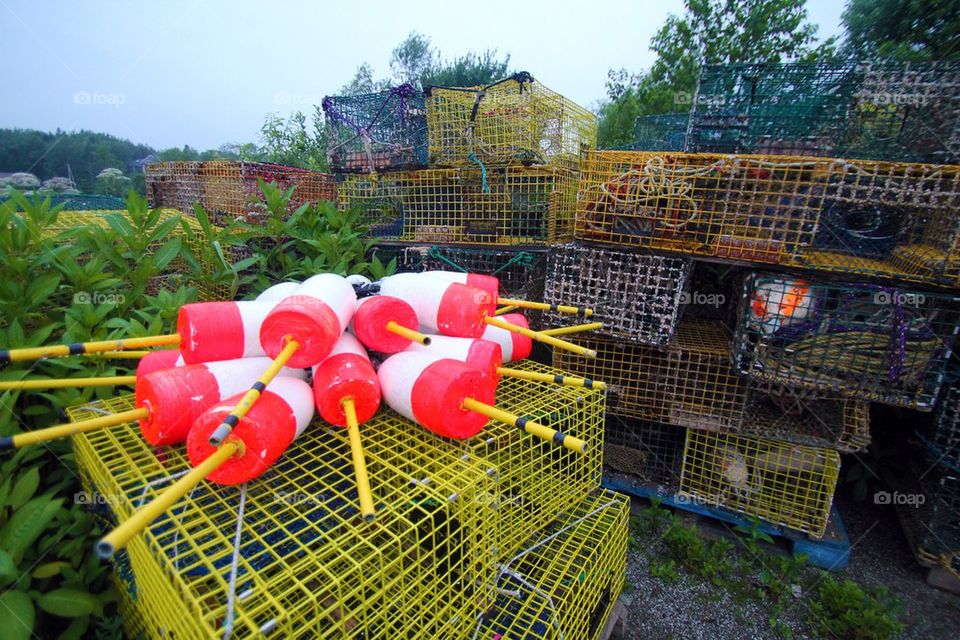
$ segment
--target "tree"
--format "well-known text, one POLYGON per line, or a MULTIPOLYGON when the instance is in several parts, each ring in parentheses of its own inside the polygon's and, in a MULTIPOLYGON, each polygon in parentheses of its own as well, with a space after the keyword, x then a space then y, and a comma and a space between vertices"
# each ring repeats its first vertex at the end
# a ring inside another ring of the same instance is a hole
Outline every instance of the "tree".
POLYGON ((846 49, 851 56, 860 59, 887 57, 902 60, 960 60, 960 0, 940 0, 934 3, 927 0, 849 0, 842 16, 846 34, 846 49))
POLYGON ((426 74, 421 77, 421 84, 426 85, 453 86, 474 86, 488 84, 510 75, 509 68, 510 57, 508 53, 502 60, 498 59, 496 50, 487 50, 480 54, 470 52, 460 57, 440 63, 426 74))
POLYGON ((367 63, 363 63, 357 69, 352 79, 340 90, 339 95, 354 95, 377 92, 389 88, 391 82, 385 79, 375 80, 373 68, 367 63))
POLYGON ((114 168, 107 168, 100 172, 96 178, 96 183, 95 192, 99 194, 110 195, 120 197, 125 197, 131 188, 131 182, 130 178, 126 177, 120 169, 114 168))
POLYGON ((424 76, 428 75, 433 70, 437 63, 437 55, 433 49, 429 38, 414 31, 392 51, 390 66, 394 81, 398 84, 407 83, 418 84, 424 76))

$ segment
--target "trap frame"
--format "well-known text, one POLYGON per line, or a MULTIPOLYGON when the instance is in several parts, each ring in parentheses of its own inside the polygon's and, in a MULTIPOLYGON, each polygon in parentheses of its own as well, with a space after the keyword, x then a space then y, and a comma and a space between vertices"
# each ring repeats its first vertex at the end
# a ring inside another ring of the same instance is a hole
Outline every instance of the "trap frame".
POLYGON ((840 466, 840 459, 837 451, 730 434, 687 429, 679 494, 709 504, 752 515, 777 525, 806 533, 814 538, 821 538, 825 533, 840 466))
POLYGON ((951 371, 952 382, 944 386, 928 432, 931 446, 937 451, 937 458, 947 464, 960 468, 960 386, 956 377, 957 371, 951 371))
POLYGON ((535 80, 529 73, 520 72, 489 85, 472 87, 425 87, 428 134, 429 161, 431 166, 444 166, 526 164, 546 164, 574 170, 578 167, 581 152, 596 147, 597 121, 593 114, 535 80))
MULTIPOLYGON (((410 442, 411 424, 391 412, 383 411, 366 424, 365 454, 378 509, 378 519, 369 524, 360 519, 349 444, 339 428, 318 424, 310 428, 265 475, 247 484, 242 526, 238 526, 238 506, 244 488, 203 484, 126 546, 134 588, 128 591, 150 637, 207 638, 224 634, 228 619, 231 565, 234 557, 234 536, 240 531, 232 628, 234 638, 276 634, 293 638, 369 637, 463 637, 472 630, 475 615, 492 603, 499 520, 494 513, 499 494, 497 480, 487 473, 487 465, 429 441, 410 442)), ((139 504, 154 497, 172 475, 191 468, 181 448, 150 449, 132 425, 75 436, 77 464, 109 509, 108 521, 127 519, 139 504)), ((72 421, 132 409, 132 394, 69 410, 72 421)))
POLYGON ((903 290, 894 286, 787 279, 777 275, 752 272, 744 282, 733 352, 737 370, 761 382, 822 390, 893 405, 928 410, 935 404, 960 321, 960 299, 953 295, 903 290))
POLYGON ((646 151, 684 151, 690 114, 684 111, 683 113, 673 113, 639 116, 635 123, 632 149, 646 151))
POLYGON ((530 640, 572 638, 591 640, 599 638, 625 582, 629 511, 630 500, 623 495, 603 490, 587 496, 577 505, 524 543, 524 549, 500 565, 500 592, 493 606, 478 623, 479 638, 525 638, 530 640))
POLYGON ((608 415, 606 422, 603 459, 605 470, 636 477, 644 484, 664 488, 667 493, 674 493, 678 489, 685 438, 685 428, 661 423, 608 415))
POLYGON ((578 239, 744 262, 765 263, 950 286, 960 285, 960 222, 953 212, 960 207, 960 166, 897 163, 806 157, 612 151, 588 152, 582 167, 575 230, 578 239))
POLYGON ((339 172, 371 172, 425 167, 427 162, 427 133, 426 110, 423 94, 410 84, 405 83, 384 91, 346 96, 325 96, 321 104, 326 117, 328 141, 328 157, 332 170, 339 172))
POLYGON ((437 169, 369 175, 344 175, 338 189, 341 209, 360 207, 364 212, 363 220, 371 236, 379 239, 418 243, 455 243, 473 245, 523 245, 542 246, 570 240, 572 236, 574 211, 576 204, 576 176, 573 172, 552 167, 505 167, 480 170, 472 168, 437 169))
MULTIPOLYGON (((693 260, 573 243, 553 247, 549 250, 544 293, 544 302, 589 307, 594 310, 595 318, 605 324, 598 333, 643 344, 666 345, 673 336, 689 296, 689 282, 693 268, 693 260)), ((545 312, 545 323, 552 326, 567 324, 570 319, 554 312, 545 312)))

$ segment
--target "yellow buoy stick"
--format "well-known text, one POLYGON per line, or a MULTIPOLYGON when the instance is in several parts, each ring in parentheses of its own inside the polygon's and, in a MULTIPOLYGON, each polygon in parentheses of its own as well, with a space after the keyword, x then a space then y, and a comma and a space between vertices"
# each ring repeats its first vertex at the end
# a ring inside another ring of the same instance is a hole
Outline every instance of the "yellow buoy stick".
POLYGON ((348 397, 342 401, 342 405, 346 419, 349 439, 350 443, 361 514, 364 521, 371 522, 375 519, 375 510, 365 460, 355 408, 354 400, 348 397))
POLYGON ((385 325, 386 330, 397 335, 425 346, 429 346, 431 343, 431 337, 403 326, 392 320, 385 325))
POLYGON ((209 439, 209 443, 214 446, 220 445, 255 404, 263 392, 301 345, 297 341, 289 339, 285 346, 260 377, 244 395, 234 408, 212 434, 209 439))
POLYGON ((487 316, 484 320, 486 323, 499 328, 517 333, 552 346, 558 348, 566 350, 590 358, 595 358, 597 354, 595 350, 589 349, 561 339, 509 323, 499 318, 487 316))
POLYGON ((52 389, 57 388, 90 387, 108 386, 131 385, 136 382, 136 376, 107 376, 103 377, 58 378, 50 379, 37 379, 0 382, 0 391, 12 390, 52 389))
POLYGON ((502 376, 515 378, 539 382, 552 383, 560 385, 602 390, 606 390, 606 384, 602 382, 593 380, 586 378, 562 375, 554 375, 543 373, 511 369, 498 366, 497 373, 502 376))
POLYGON ((58 357, 87 354, 117 350, 180 344, 180 334, 168 334, 166 335, 77 343, 30 348, 0 350, 0 364, 23 361, 35 360, 48 357, 58 357))
POLYGON ((517 309, 518 307, 511 305, 507 306, 501 307, 495 310, 494 316, 498 316, 503 315, 507 313, 511 312, 517 309))
POLYGON ((478 401, 472 398, 465 398, 461 406, 466 410, 482 414, 487 417, 519 428, 531 435, 564 447, 570 450, 581 454, 586 453, 588 446, 586 442, 581 439, 567 435, 524 417, 520 417, 478 401))
POLYGON ((581 307, 566 305, 562 305, 513 299, 509 298, 497 297, 498 304, 538 310, 553 311, 566 314, 581 315, 588 317, 593 316, 593 309, 586 307, 581 307))
POLYGON ((145 418, 150 414, 147 408, 140 408, 111 415, 70 423, 55 426, 6 437, 0 438, 0 449, 19 448, 52 440, 106 428, 145 418))
POLYGON ((109 558, 118 550, 124 547, 132 538, 138 534, 226 461, 235 455, 243 455, 243 443, 237 439, 232 439, 222 445, 211 455, 150 502, 139 509, 129 518, 96 543, 95 550, 98 556, 103 559, 109 558))
POLYGON ((148 350, 131 350, 127 351, 106 351, 93 354, 84 354, 91 356, 96 356, 113 359, 141 359, 153 351, 148 350))
POLYGON ((542 334, 554 336, 571 334, 602 329, 603 327, 602 321, 582 324, 549 329, 541 330, 542 334))

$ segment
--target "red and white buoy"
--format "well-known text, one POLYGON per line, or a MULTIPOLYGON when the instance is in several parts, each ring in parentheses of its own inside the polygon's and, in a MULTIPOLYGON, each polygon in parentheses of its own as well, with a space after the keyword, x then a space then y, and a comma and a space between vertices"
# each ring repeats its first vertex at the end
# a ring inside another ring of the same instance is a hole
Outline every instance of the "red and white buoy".
POLYGON ((431 333, 460 337, 480 337, 486 325, 483 319, 494 314, 496 306, 496 298, 485 290, 455 282, 447 282, 441 279, 422 274, 404 273, 387 277, 380 281, 380 295, 392 296, 405 301, 414 309, 421 329, 431 333))
MULTIPOLYGON (((503 359, 505 363, 517 361, 529 357, 532 350, 532 339, 526 336, 491 325, 487 325, 481 337, 484 340, 496 342, 501 346, 503 359)), ((528 321, 522 313, 511 313, 499 316, 500 319, 508 323, 525 329, 529 329, 528 321)))
POLYGON ((177 349, 162 349, 160 350, 152 351, 140 359, 135 374, 137 378, 141 378, 155 371, 163 370, 185 365, 181 352, 177 349))
POLYGON ((495 382, 476 368, 454 359, 436 359, 426 354, 407 351, 389 357, 377 371, 384 400, 393 410, 438 435, 458 439, 466 439, 475 435, 487 424, 487 417, 463 408, 464 400, 470 398, 491 405, 495 397, 495 382))
POLYGON ((353 316, 356 300, 354 289, 343 277, 335 274, 318 274, 306 280, 290 295, 279 302, 268 314, 260 327, 260 342, 265 353, 272 358, 276 358, 291 339, 299 343, 299 347, 286 364, 292 367, 310 367, 322 361, 331 351, 353 316))
POLYGON ((384 295, 378 295, 359 300, 350 327, 362 344, 372 351, 388 354, 396 353, 405 349, 411 344, 412 340, 389 330, 388 326, 391 321, 402 327, 414 331, 418 330, 419 324, 416 312, 409 304, 398 298, 384 295))
MULTIPOLYGON (((209 481, 224 485, 234 485, 254 479, 267 470, 305 430, 314 417, 313 393, 309 385, 300 379, 280 377, 274 380, 258 401, 234 429, 231 437, 239 439, 243 444, 242 452, 230 458, 206 477, 209 481)), ((209 443, 210 435, 230 413, 243 394, 237 394, 214 405, 202 413, 194 422, 187 438, 187 453, 191 463, 195 468, 218 449, 209 443)))
POLYGON ((447 282, 454 282, 478 288, 486 291, 496 300, 499 295, 499 279, 495 276, 471 273, 435 270, 431 271, 421 272, 425 275, 443 280, 447 282))
POLYGON ((427 346, 420 345, 415 343, 410 345, 407 350, 413 352, 423 353, 437 360, 447 358, 458 360, 476 368, 494 380, 495 385, 500 379, 498 369, 503 365, 502 352, 500 345, 490 340, 441 336, 433 336, 431 344, 427 346))
POLYGON ((262 292, 254 299, 258 301, 270 301, 277 302, 291 295, 299 287, 301 283, 293 282, 282 282, 273 285, 262 292))
POLYGON ((226 301, 222 302, 205 302, 188 304, 181 307, 178 314, 177 331, 180 336, 180 348, 184 361, 188 364, 261 356, 265 355, 259 337, 262 323, 277 303, 270 301, 226 301))
MULTIPOLYGON (((244 390, 256 380, 270 361, 265 356, 203 363, 155 371, 137 380, 135 388, 135 406, 149 410, 148 415, 139 422, 143 436, 147 442, 153 445, 175 444, 184 441, 195 418, 212 405, 244 390)), ((283 369, 280 375, 303 379, 307 376, 303 370, 283 369)))
POLYGON ((353 400, 358 422, 363 423, 370 419, 380 407, 381 391, 378 379, 366 351, 357 339, 349 333, 343 333, 330 355, 313 369, 313 387, 316 406, 321 416, 325 421, 338 426, 348 426, 342 402, 349 398, 353 400))

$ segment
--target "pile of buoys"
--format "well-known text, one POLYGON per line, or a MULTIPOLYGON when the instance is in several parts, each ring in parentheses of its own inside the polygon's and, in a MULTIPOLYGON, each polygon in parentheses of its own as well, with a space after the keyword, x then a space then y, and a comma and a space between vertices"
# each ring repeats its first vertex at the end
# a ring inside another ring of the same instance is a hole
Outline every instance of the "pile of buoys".
MULTIPOLYGON (((598 322, 547 332, 531 331, 523 314, 503 312, 513 307, 544 308, 590 316, 591 310, 498 298, 498 279, 475 274, 431 272, 393 275, 373 284, 361 277, 318 274, 301 283, 285 282, 272 286, 253 300, 186 304, 179 310, 176 335, 0 351, 0 363, 81 354, 125 351, 142 347, 175 345, 180 348, 143 352, 135 376, 107 378, 114 384, 133 384, 136 409, 114 415, 52 427, 0 439, 0 448, 18 447, 138 420, 143 439, 154 446, 184 444, 193 469, 97 543, 97 553, 107 558, 204 479, 221 484, 247 483, 265 472, 308 427, 317 411, 325 422, 347 428, 352 449, 361 516, 371 522, 376 513, 358 428, 385 405, 439 436, 460 439, 473 437, 492 419, 513 425, 531 434, 582 454, 588 443, 495 407, 497 385, 503 376, 556 384, 602 388, 602 383, 580 378, 515 370, 503 365, 530 356, 533 339, 589 356, 595 353, 554 336, 597 328, 598 322), (357 300, 356 289, 371 295, 357 300)), ((37 388, 43 381, 32 380, 30 385, 11 383, 7 388, 37 388)), ((75 379, 74 386, 97 385, 97 379, 75 379)), ((56 380, 48 386, 67 386, 72 382, 56 380)))

